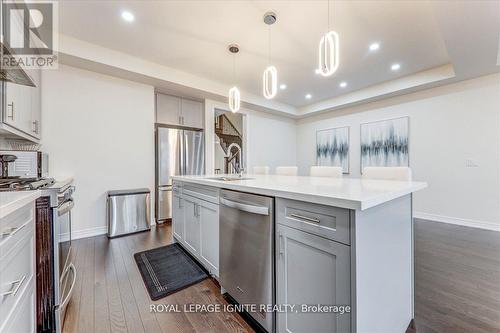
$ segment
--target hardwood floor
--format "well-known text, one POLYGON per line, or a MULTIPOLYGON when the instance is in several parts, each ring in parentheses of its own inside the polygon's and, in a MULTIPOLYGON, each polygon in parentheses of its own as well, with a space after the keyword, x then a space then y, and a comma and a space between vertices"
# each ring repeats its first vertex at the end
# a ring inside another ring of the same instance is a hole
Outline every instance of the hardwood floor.
POLYGON ((420 220, 416 220, 415 227, 415 284, 416 302, 415 307, 417 333, 487 333, 500 332, 500 233, 491 231, 420 220))
POLYGON ((67 311, 64 332, 131 332, 135 333, 144 332, 254 332, 239 315, 231 313, 180 313, 150 312, 150 304, 177 304, 181 306, 188 304, 228 304, 219 293, 219 287, 214 280, 208 279, 169 296, 158 301, 151 301, 132 255, 137 252, 169 244, 171 237, 171 226, 157 227, 149 232, 108 240, 106 236, 101 236, 73 241, 73 258, 78 271, 74 294, 68 306, 67 311))
MULTIPOLYGON (((211 278, 155 302, 151 301, 133 258, 134 253, 168 244, 171 238, 171 226, 163 226, 148 232, 110 240, 101 236, 74 241, 73 256, 78 272, 74 295, 68 306, 64 332, 254 332, 238 315, 230 313, 150 313, 150 304, 202 304, 227 303, 220 294, 218 285, 211 278)), ((415 242, 416 264, 415 268, 416 316, 417 333, 487 333, 500 332, 500 233, 420 220, 415 221, 415 242)))

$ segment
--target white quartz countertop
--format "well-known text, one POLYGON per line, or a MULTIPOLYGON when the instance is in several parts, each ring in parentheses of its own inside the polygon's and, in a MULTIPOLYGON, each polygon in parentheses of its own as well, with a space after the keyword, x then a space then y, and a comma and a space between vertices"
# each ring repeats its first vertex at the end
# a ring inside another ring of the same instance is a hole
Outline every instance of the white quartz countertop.
POLYGON ((15 192, 0 192, 0 219, 3 218, 18 209, 26 205, 40 197, 40 191, 19 191, 15 192))
POLYGON ((253 178, 246 180, 239 180, 225 181, 213 179, 225 175, 212 175, 208 176, 173 176, 174 180, 238 191, 309 202, 357 210, 364 210, 384 203, 428 187, 426 182, 409 181, 369 180, 357 178, 341 178, 341 179, 321 177, 291 176, 265 175, 244 175, 243 178, 253 178))

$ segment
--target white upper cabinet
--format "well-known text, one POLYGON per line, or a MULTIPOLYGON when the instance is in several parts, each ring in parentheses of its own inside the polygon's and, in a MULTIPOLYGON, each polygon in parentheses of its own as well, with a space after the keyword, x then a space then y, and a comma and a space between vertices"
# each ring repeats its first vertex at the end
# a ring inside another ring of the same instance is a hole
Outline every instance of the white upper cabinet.
MULTIPOLYGON (((5 100, 3 116, 3 122, 27 135, 36 139, 40 139, 41 117, 41 69, 25 70, 37 87, 25 86, 8 82, 4 84, 5 94, 5 100)), ((30 138, 25 136, 25 138, 30 138)))
MULTIPOLYGON (((21 66, 31 78, 37 87, 26 86, 7 82, 1 82, 4 99, 1 106, 0 129, 8 132, 22 138, 36 142, 41 138, 40 134, 41 122, 41 69, 31 69, 21 66)), ((23 36, 23 19, 19 16, 19 12, 14 10, 10 12, 14 19, 10 23, 10 28, 18 32, 11 35, 11 48, 21 47, 24 42, 15 36, 23 36)))
POLYGON ((160 94, 156 94, 156 122, 158 123, 176 125, 181 125, 181 98, 169 95, 160 94))
POLYGON ((181 109, 182 125, 184 126, 196 128, 203 128, 203 104, 199 102, 185 99, 181 99, 181 109))
POLYGON ((3 117, 4 122, 12 127, 29 135, 34 136, 32 121, 32 98, 33 92, 37 88, 11 83, 9 82, 4 85, 5 89, 5 111, 3 117))
POLYGON ((30 75, 32 78, 36 86, 36 88, 31 87, 31 115, 30 119, 31 131, 31 135, 38 139, 42 138, 41 137, 41 69, 35 69, 30 71, 30 75))
POLYGON ((203 128, 203 104, 200 102, 189 100, 174 96, 157 93, 156 96, 156 123, 180 126, 199 128, 203 128))

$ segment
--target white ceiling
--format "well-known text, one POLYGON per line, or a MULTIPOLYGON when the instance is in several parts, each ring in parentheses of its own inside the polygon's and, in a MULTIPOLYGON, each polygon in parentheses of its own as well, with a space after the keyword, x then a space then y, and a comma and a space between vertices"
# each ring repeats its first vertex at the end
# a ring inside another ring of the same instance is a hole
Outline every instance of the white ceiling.
POLYGON ((277 12, 278 22, 271 27, 271 61, 278 69, 280 83, 286 83, 288 88, 278 93, 276 101, 298 108, 351 94, 362 89, 452 63, 458 76, 463 74, 455 69, 464 67, 463 76, 468 77, 498 71, 497 60, 499 33, 500 2, 416 1, 331 1, 331 27, 340 34, 340 68, 332 77, 325 78, 314 73, 317 63, 317 51, 319 39, 327 30, 327 1, 296 1, 63 1, 59 5, 60 32, 65 35, 227 85, 235 81, 242 91, 255 95, 261 95, 261 77, 268 60, 268 28, 262 21, 263 14, 270 10, 277 12), (236 61, 237 79, 233 79, 232 58, 226 47, 231 43, 238 43, 241 49, 236 61), (491 53, 491 64, 475 63, 476 55, 491 53), (136 17, 133 23, 124 22, 120 15, 123 10, 131 11, 136 17), (380 42, 380 50, 370 53, 368 47, 371 42, 380 42), (394 72, 389 67, 396 62, 401 64, 401 70, 394 72), (477 33, 478 40, 469 46, 464 37, 474 39, 477 33), (343 89, 338 86, 341 81, 346 81, 349 85, 343 89), (312 100, 304 99, 306 92, 312 94, 312 100), (492 46, 490 35, 495 37, 492 46), (468 30, 466 35, 462 32, 469 26, 468 30))

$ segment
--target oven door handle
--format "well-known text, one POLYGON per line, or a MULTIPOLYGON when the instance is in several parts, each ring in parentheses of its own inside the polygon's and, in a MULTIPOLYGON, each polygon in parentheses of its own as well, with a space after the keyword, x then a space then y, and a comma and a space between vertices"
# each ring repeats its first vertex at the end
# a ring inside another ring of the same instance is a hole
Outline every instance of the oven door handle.
POLYGON ((72 262, 70 263, 67 270, 66 269, 65 274, 63 277, 71 270, 73 273, 73 280, 70 288, 68 293, 65 297, 64 299, 59 306, 60 309, 62 309, 66 306, 70 299, 73 292, 74 287, 76 282, 76 269, 72 262))
POLYGON ((74 201, 72 200, 68 200, 60 205, 57 209, 58 216, 59 216, 63 215, 71 210, 74 206, 74 201))

